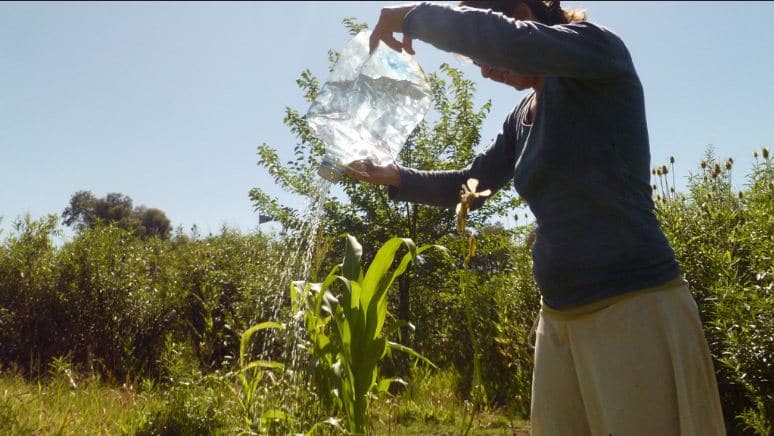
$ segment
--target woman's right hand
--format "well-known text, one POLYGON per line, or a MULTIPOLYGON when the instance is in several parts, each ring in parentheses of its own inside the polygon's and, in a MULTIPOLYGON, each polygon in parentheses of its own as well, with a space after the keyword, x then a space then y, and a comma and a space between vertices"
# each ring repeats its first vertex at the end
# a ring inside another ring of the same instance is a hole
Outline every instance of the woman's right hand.
POLYGON ((361 159, 349 163, 346 170, 347 174, 351 177, 357 180, 373 184, 382 185, 400 186, 400 173, 396 164, 392 162, 384 165, 375 165, 370 159, 361 159))
POLYGON ((377 23, 372 32, 370 39, 370 53, 373 54, 377 47, 380 41, 384 42, 387 46, 398 52, 404 50, 411 55, 415 54, 412 45, 412 40, 404 34, 401 42, 396 39, 394 33, 402 33, 402 27, 404 18, 417 4, 406 5, 387 7, 382 9, 377 23))

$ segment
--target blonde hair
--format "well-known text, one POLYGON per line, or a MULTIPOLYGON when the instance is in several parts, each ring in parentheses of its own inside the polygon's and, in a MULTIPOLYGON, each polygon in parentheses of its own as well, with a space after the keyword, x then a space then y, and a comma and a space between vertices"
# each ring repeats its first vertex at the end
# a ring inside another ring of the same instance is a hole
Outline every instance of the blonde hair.
POLYGON ((518 4, 524 4, 528 6, 538 22, 548 25, 563 24, 585 21, 587 17, 585 10, 567 9, 561 8, 560 4, 560 0, 463 0, 459 4, 464 6, 481 9, 490 9, 510 17, 515 18, 514 13, 518 4))

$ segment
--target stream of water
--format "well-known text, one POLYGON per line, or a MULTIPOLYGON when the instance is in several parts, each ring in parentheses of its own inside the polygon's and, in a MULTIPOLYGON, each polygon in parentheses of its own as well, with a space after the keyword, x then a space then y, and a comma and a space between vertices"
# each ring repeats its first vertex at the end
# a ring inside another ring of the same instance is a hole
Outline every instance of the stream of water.
POLYGON ((298 216, 298 224, 292 228, 286 228, 282 243, 284 248, 278 262, 266 274, 269 280, 266 296, 259 303, 256 322, 275 321, 285 324, 285 330, 266 330, 261 338, 259 359, 270 361, 277 360, 286 367, 281 374, 282 379, 274 385, 280 387, 279 392, 274 392, 276 405, 286 408, 286 412, 293 416, 295 411, 291 409, 298 403, 290 396, 297 395, 301 384, 298 378, 302 357, 300 340, 303 336, 302 321, 294 318, 293 314, 286 310, 289 304, 290 283, 294 281, 307 281, 311 272, 311 266, 320 228, 325 199, 332 183, 316 177, 312 182, 317 184, 314 197, 308 198, 303 210, 298 216))

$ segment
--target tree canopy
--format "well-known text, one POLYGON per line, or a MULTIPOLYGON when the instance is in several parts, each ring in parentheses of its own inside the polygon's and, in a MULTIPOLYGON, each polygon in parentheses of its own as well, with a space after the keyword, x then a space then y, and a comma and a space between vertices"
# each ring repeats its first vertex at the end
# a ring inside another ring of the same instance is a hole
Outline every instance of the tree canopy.
POLYGON ((104 198, 97 198, 89 191, 79 191, 72 195, 69 205, 62 213, 63 223, 80 231, 100 225, 112 224, 131 231, 140 238, 145 239, 155 236, 165 240, 169 237, 171 228, 170 221, 162 210, 155 208, 148 208, 144 206, 133 207, 132 200, 129 196, 118 193, 108 193, 104 198))

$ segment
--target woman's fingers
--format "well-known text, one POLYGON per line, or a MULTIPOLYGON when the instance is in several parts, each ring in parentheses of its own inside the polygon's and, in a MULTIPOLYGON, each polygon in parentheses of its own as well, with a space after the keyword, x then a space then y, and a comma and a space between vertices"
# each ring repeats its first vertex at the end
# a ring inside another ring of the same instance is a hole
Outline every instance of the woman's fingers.
POLYGON ((349 163, 346 167, 346 171, 349 176, 359 181, 363 181, 367 182, 372 183, 372 176, 374 167, 373 163, 368 160, 357 160, 349 163))
POLYGON ((413 50, 410 39, 404 36, 402 42, 395 38, 393 34, 402 32, 403 20, 405 16, 415 5, 408 5, 404 6, 386 7, 381 10, 379 18, 370 38, 369 45, 371 55, 378 48, 379 41, 383 41, 386 45, 396 51, 401 51, 405 48, 408 53, 413 54, 413 50))
POLYGON ((383 42, 389 47, 394 50, 398 52, 402 52, 402 43, 395 38, 391 33, 385 34, 378 34, 374 32, 371 37, 370 42, 370 52, 372 55, 378 46, 379 41, 383 42))
POLYGON ((415 55, 415 52, 412 45, 412 39, 404 34, 403 37, 402 43, 403 48, 407 53, 411 55, 415 55))

